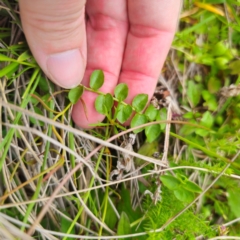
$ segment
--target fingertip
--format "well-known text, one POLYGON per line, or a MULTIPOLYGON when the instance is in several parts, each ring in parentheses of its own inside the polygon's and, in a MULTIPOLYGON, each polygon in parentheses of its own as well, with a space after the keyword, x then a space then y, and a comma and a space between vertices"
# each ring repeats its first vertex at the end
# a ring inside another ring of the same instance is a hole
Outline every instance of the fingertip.
POLYGON ((79 49, 72 49, 74 50, 70 50, 63 52, 50 55, 47 59, 47 68, 48 74, 51 80, 52 80, 57 84, 64 88, 72 88, 80 84, 84 74, 86 63, 86 61, 81 53, 79 49))

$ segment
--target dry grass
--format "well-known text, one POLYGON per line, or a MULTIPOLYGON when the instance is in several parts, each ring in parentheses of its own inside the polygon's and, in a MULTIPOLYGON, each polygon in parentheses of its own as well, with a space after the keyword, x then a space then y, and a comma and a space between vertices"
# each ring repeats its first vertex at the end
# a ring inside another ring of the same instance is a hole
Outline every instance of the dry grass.
MULTIPOLYGON (((153 177, 158 176, 163 172, 184 168, 188 174, 189 179, 198 183, 204 191, 173 218, 159 229, 161 231, 192 206, 196 204, 198 212, 202 205, 204 195, 223 174, 237 181, 240 177, 236 174, 226 174, 225 171, 230 167, 230 163, 221 171, 195 166, 180 166, 170 167, 166 156, 170 156, 176 164, 183 159, 187 159, 190 155, 206 164, 212 161, 205 149, 191 149, 176 137, 169 139, 170 128, 173 124, 178 135, 181 124, 186 122, 177 121, 167 122, 167 133, 161 141, 164 162, 150 156, 144 156, 120 146, 123 140, 133 130, 127 130, 113 136, 106 141, 104 131, 100 128, 90 132, 85 132, 74 127, 70 115, 72 109, 66 109, 69 103, 66 93, 46 80, 48 92, 40 88, 43 76, 30 54, 23 60, 23 64, 13 64, 7 61, 0 62, 0 68, 3 69, 7 66, 11 66, 14 73, 10 79, 7 75, 1 77, 0 86, 1 123, 0 136, 0 156, 0 239, 66 239, 71 237, 75 239, 100 239, 113 239, 117 229, 111 229, 105 222, 109 205, 118 220, 121 214, 115 204, 121 199, 117 186, 123 185, 132 190, 131 201, 133 208, 144 208, 142 200, 145 196, 138 189, 138 183, 143 182, 146 186, 150 185, 149 176, 153 177), (110 174, 114 167, 114 162, 124 153, 136 158, 141 159, 131 172, 114 181, 110 181, 110 174), (38 94, 49 104, 47 109, 33 96, 38 94), (140 171, 151 163, 153 168, 145 173, 140 171), (38 116, 36 106, 42 114, 38 116), (75 231, 70 230, 71 223, 75 231), (218 174, 214 179, 211 174, 218 174)), ((178 97, 181 96, 182 111, 190 111, 191 104, 183 104, 190 101, 187 95, 187 81, 197 75, 203 75, 207 70, 206 66, 194 62, 190 62, 178 56, 180 50, 176 45, 170 52, 159 82, 171 92, 172 101, 168 108, 168 120, 172 119, 171 114, 172 109, 179 108, 178 97)), ((15 2, 0 0, 0 30, 10 37, 2 37, 5 41, 0 41, 1 52, 14 60, 24 53, 28 54, 28 49, 24 40, 19 22, 19 12, 15 2)), ((194 7, 183 12, 184 17, 193 15, 198 10, 194 7)), ((136 150, 144 144, 144 138, 141 134, 137 139, 136 150)), ((153 201, 159 201, 160 188, 156 188, 156 192, 152 195, 153 201)), ((135 237, 148 234, 141 231, 130 236, 135 237)), ((233 163, 238 156, 239 152, 230 158, 233 163)), ((234 142, 238 138, 238 134, 230 140, 234 142)), ((198 41, 204 41, 200 33, 198 41)), ((132 222, 133 226, 141 223, 141 218, 137 224, 132 222)), ((147 216, 144 212, 142 221, 147 216)), ((201 105, 199 112, 204 111, 201 105)), ((217 152, 215 157, 222 155, 217 152)))

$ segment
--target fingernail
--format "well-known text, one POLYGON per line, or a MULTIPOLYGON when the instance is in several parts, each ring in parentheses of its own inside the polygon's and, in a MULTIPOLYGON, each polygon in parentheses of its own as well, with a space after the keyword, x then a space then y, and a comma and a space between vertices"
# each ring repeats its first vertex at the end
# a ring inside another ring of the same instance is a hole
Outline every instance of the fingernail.
POLYGON ((75 49, 67 51, 50 55, 47 60, 47 66, 50 77, 53 81, 62 87, 67 88, 72 88, 80 84, 81 80, 82 80, 85 69, 85 65, 84 60, 81 53, 79 49, 75 49))

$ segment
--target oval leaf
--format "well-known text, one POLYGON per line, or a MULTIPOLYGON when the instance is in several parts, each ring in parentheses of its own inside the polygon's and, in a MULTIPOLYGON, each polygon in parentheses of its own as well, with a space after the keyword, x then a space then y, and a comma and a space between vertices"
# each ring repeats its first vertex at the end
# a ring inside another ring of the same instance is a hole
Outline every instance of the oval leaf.
POLYGON ((112 95, 108 93, 109 94, 104 95, 100 95, 96 98, 95 103, 95 107, 98 112, 104 115, 105 115, 110 111, 111 111, 113 104, 113 99, 112 95))
POLYGON ((95 103, 95 107, 98 113, 99 112, 101 114, 105 115, 106 113, 105 103, 104 105, 105 101, 105 97, 104 95, 100 95, 96 98, 95 103))
MULTIPOLYGON (((147 123, 147 117, 144 115, 139 114, 137 113, 133 118, 131 121, 131 128, 147 123)), ((137 129, 133 131, 135 134, 140 132, 145 128, 141 128, 137 129)))
POLYGON ((116 117, 119 122, 123 124, 125 122, 128 120, 132 113, 132 109, 130 105, 125 105, 121 103, 120 102, 117 108, 117 113, 116 117))
POLYGON ((106 103, 104 103, 108 111, 112 111, 111 110, 113 106, 113 102, 114 104, 113 99, 113 98, 111 94, 107 93, 105 96, 105 100, 104 98, 105 102, 106 103))
POLYGON ((183 186, 182 184, 183 188, 184 188, 189 191, 192 192, 197 193, 201 193, 202 191, 202 190, 197 184, 193 182, 188 180, 183 186))
POLYGON ((147 141, 150 143, 157 139, 161 132, 161 128, 159 124, 155 124, 153 125, 148 126, 145 128, 145 132, 147 139, 147 141))
POLYGON ((94 70, 91 75, 90 78, 90 88, 94 89, 92 90, 97 90, 103 85, 104 81, 104 75, 102 70, 94 70))
POLYGON ((126 213, 124 212, 122 212, 120 218, 117 229, 117 234, 120 235, 126 235, 131 233, 131 231, 130 222, 128 217, 126 213))
POLYGON ((183 202, 187 202, 188 203, 194 200, 194 193, 187 190, 183 188, 180 188, 174 191, 174 196, 175 194, 176 198, 183 202))
MULTIPOLYGON (((162 108, 158 111, 157 115, 156 120, 159 121, 167 120, 167 110, 166 108, 162 108)), ((166 123, 161 123, 163 124, 160 124, 162 131, 164 131, 166 126, 166 123)))
POLYGON ((194 82, 195 81, 190 80, 188 81, 187 94, 188 98, 191 103, 193 107, 197 106, 201 99, 201 95, 202 85, 194 82))
POLYGON ((200 120, 201 125, 205 126, 206 127, 211 128, 214 122, 214 118, 212 114, 208 111, 206 111, 203 115, 201 121, 200 120))
POLYGON ((171 190, 175 190, 179 188, 177 187, 179 187, 181 183, 176 177, 168 175, 163 175, 159 177, 161 178, 160 179, 165 186, 169 189, 171 190))
POLYGON ((125 83, 121 83, 117 85, 114 90, 114 94, 116 98, 120 101, 121 101, 125 100, 128 95, 128 87, 125 83))
POLYGON ((70 90, 68 94, 68 99, 69 97, 70 102, 74 104, 78 102, 78 101, 81 97, 83 93, 84 89, 83 86, 80 85, 70 90))
POLYGON ((146 110, 144 114, 148 117, 150 121, 154 121, 156 119, 158 111, 151 103, 146 110))
POLYGON ((135 96, 132 102, 132 105, 136 112, 141 112, 145 107, 148 101, 148 95, 146 94, 137 94, 139 95, 135 96))

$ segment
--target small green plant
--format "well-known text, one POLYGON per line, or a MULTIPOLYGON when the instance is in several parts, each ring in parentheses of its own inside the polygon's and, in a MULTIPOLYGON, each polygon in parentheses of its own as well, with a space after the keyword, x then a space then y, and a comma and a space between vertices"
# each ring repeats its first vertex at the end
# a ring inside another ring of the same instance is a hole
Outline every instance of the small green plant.
POLYGON ((104 73, 100 70, 95 70, 91 75, 89 88, 81 85, 71 90, 63 90, 48 81, 39 68, 20 34, 16 34, 20 29, 17 1, 0 1, 0 101, 1 105, 0 158, 0 233, 3 237, 13 239, 26 239, 31 237, 25 234, 40 215, 44 208, 46 211, 31 239, 106 239, 105 236, 115 239, 122 235, 128 235, 125 239, 139 240, 186 239, 236 238, 240 236, 239 180, 240 172, 240 68, 239 53, 240 31, 239 4, 237 0, 224 0, 184 1, 180 25, 162 73, 161 83, 174 95, 182 113, 177 116, 179 121, 170 121, 168 107, 157 108, 145 94, 138 95, 129 103, 125 102, 128 95, 128 85, 119 83, 111 94, 101 93, 101 87, 104 82, 104 73), (76 129, 71 119, 71 106, 80 100, 85 105, 81 97, 84 91, 91 91, 96 93, 95 109, 106 117, 104 122, 95 124, 96 128, 83 132, 76 129), (61 192, 52 198, 54 191, 68 176, 68 180, 62 185, 61 192), (137 135, 135 142, 132 136, 132 127, 140 127, 133 130, 137 135), (128 152, 136 154, 140 154, 135 158, 128 152), (131 125, 127 128, 126 121, 131 125), (53 202, 46 207, 50 200, 53 202))
MULTIPOLYGON (((148 94, 139 94, 133 98, 132 103, 128 104, 124 102, 128 95, 128 86, 122 83, 117 85, 114 90, 114 95, 108 94, 110 93, 105 94, 99 91, 104 82, 104 73, 100 70, 96 70, 91 74, 90 81, 90 88, 81 85, 69 91, 68 96, 69 99, 73 104, 80 100, 84 90, 94 92, 98 94, 96 98, 95 105, 96 110, 101 114, 105 115, 108 120, 108 124, 99 123, 96 125, 101 126, 111 125, 122 129, 126 129, 122 125, 132 117, 130 124, 131 128, 133 128, 145 124, 149 122, 157 121, 166 120, 165 116, 160 112, 150 103, 147 107, 148 101, 148 94), (113 109, 113 105, 114 107, 114 112, 113 109)), ((139 133, 145 129, 145 133, 148 141, 152 142, 158 138, 160 134, 164 131, 164 126, 161 124, 155 124, 143 128, 139 128, 132 131, 135 133, 139 133)))

